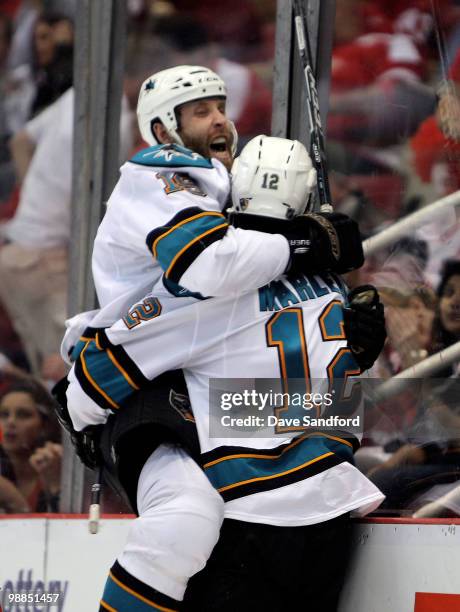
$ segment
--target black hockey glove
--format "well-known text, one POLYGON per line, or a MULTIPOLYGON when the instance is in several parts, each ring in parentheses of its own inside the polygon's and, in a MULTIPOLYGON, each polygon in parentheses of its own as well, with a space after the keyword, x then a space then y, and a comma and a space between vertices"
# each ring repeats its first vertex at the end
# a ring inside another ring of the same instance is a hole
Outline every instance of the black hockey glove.
POLYGON ((338 213, 324 213, 300 215, 291 220, 285 220, 258 215, 243 213, 231 213, 229 219, 233 226, 245 229, 250 229, 285 236, 288 241, 291 255, 289 264, 286 272, 313 274, 333 271, 337 273, 344 273, 360 267, 364 260, 360 234, 357 223, 345 215, 338 213))
POLYGON ((66 393, 68 382, 66 377, 58 382, 52 390, 52 394, 56 400, 54 404, 55 413, 58 420, 62 427, 70 434, 70 438, 73 445, 78 456, 84 465, 90 469, 94 470, 102 464, 102 456, 99 445, 103 427, 103 425, 94 425, 85 427, 84 430, 78 432, 74 429, 67 406, 66 393))
POLYGON ((347 216, 339 213, 313 213, 298 216, 291 221, 292 229, 288 232, 280 231, 289 241, 291 252, 291 262, 289 270, 294 272, 317 273, 332 271, 341 274, 361 267, 364 262, 363 249, 358 224, 347 216))
POLYGON ((344 310, 344 327, 349 347, 362 372, 372 367, 382 350, 387 336, 385 325, 384 306, 380 301, 377 289, 371 285, 363 285, 352 290, 348 296, 349 304, 344 310))
POLYGON ((322 215, 316 214, 306 214, 298 216, 289 222, 287 226, 280 227, 280 231, 288 240, 291 255, 288 271, 294 273, 298 272, 307 273, 317 273, 335 270, 340 261, 341 251, 338 235, 332 223, 322 215))
POLYGON ((358 224, 352 219, 344 214, 332 212, 333 213, 319 213, 319 215, 331 223, 338 237, 340 248, 340 254, 338 262, 332 269, 332 271, 341 274, 358 269, 364 264, 364 256, 361 237, 358 224))

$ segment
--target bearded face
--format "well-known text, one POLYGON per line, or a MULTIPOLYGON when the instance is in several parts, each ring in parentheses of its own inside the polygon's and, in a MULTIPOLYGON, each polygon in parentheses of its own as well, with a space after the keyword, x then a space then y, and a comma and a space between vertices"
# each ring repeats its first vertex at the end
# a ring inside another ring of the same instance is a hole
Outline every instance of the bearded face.
POLYGON ((186 147, 200 154, 204 157, 218 159, 230 171, 233 161, 232 149, 233 135, 228 120, 225 114, 225 99, 219 98, 210 98, 187 103, 177 109, 180 126, 178 131, 186 147))

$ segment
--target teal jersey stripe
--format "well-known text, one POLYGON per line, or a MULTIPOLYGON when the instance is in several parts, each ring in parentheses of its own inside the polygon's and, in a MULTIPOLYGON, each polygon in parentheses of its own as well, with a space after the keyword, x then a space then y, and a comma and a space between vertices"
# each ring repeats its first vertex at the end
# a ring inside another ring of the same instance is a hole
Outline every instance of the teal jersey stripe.
MULTIPOLYGON (((287 450, 280 457, 272 459, 253 457, 230 457, 211 466, 204 468, 207 476, 215 488, 219 490, 230 485, 264 477, 281 475, 287 471, 297 468, 325 454, 331 452, 339 456, 346 461, 353 461, 353 449, 346 444, 321 436, 314 436, 305 439, 287 450)), ((257 449, 257 453, 263 453, 263 449, 257 449)))
POLYGON ((161 266, 165 272, 170 267, 171 263, 178 253, 197 238, 206 232, 220 226, 225 222, 225 218, 220 215, 206 215, 192 220, 178 227, 163 237, 159 238, 156 247, 157 259, 161 266))
MULTIPOLYGON (((295 309, 287 310, 275 315, 270 320, 271 325, 270 329, 273 342, 277 341, 282 343, 286 374, 288 379, 295 379, 299 381, 309 378, 308 363, 308 357, 304 348, 305 342, 299 332, 303 327, 302 311, 299 307, 295 309), (304 355, 307 371, 305 371, 303 357, 304 355)), ((308 392, 310 388, 305 388, 300 392, 308 392)))
POLYGON ((102 390, 115 404, 119 405, 136 390, 127 380, 118 368, 113 363, 105 350, 98 349, 94 340, 89 343, 87 348, 83 351, 80 357, 86 367, 87 372, 98 388, 102 390))
POLYGON ((72 362, 76 361, 84 347, 85 347, 86 341, 80 340, 79 339, 73 348, 70 355, 70 358, 72 362))
POLYGON ((113 609, 121 611, 140 612, 145 612, 160 611, 166 609, 163 607, 157 607, 153 602, 150 604, 143 601, 134 595, 128 592, 120 586, 109 576, 107 580, 102 598, 102 601, 112 607, 113 609))
POLYGON ((323 311, 320 318, 323 322, 326 336, 325 338, 321 329, 324 342, 330 339, 336 339, 345 338, 343 329, 342 329, 344 318, 342 303, 338 301, 334 302, 330 302, 326 308, 323 311), (323 316, 327 308, 329 308, 327 315, 323 316))

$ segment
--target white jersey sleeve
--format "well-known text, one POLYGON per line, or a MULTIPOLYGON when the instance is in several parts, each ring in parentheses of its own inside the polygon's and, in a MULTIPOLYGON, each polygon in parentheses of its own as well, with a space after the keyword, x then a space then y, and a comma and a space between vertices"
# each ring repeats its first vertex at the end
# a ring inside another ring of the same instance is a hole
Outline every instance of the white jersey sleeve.
POLYGON ((269 234, 256 231, 234 228, 230 226, 222 239, 213 243, 194 260, 181 277, 180 284, 193 292, 197 292, 207 296, 225 296, 259 288, 282 275, 287 269, 290 253, 287 241, 281 234, 269 234))

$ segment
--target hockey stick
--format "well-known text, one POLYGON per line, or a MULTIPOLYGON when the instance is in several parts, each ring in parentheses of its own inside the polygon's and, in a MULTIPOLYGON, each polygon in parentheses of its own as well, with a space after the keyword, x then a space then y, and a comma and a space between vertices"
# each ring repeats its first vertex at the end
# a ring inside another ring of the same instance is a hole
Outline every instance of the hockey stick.
POLYGON ((435 0, 431 0, 431 7, 436 45, 438 50, 441 70, 443 85, 449 82, 447 53, 445 43, 445 39, 441 27, 441 22, 437 5, 435 0))
POLYGON ((91 490, 91 502, 89 510, 89 522, 88 526, 90 534, 97 534, 99 529, 100 513, 100 501, 102 485, 102 480, 103 468, 104 467, 100 466, 97 471, 96 482, 92 485, 91 490))
POLYGON ((307 108, 310 132, 311 154, 312 160, 317 173, 317 183, 321 212, 332 212, 332 208, 326 159, 318 96, 315 78, 313 72, 311 51, 303 8, 300 0, 293 0, 294 18, 298 48, 305 78, 307 95, 307 108))

